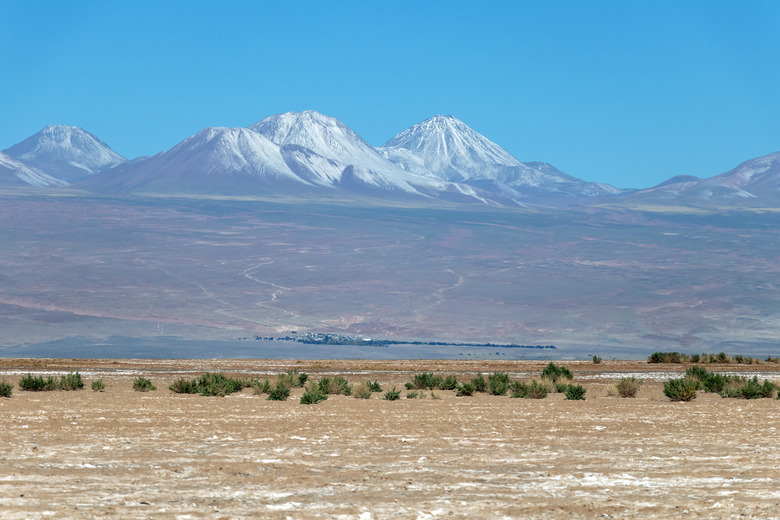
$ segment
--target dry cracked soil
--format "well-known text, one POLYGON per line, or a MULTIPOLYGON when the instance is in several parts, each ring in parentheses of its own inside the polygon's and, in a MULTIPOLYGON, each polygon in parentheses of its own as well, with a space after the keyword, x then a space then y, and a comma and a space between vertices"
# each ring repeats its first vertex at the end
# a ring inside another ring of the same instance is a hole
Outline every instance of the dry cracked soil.
MULTIPOLYGON (((421 370, 454 375, 465 381, 479 372, 507 371, 513 379, 532 379, 544 367, 542 362, 410 361, 125 360, 0 359, 0 378, 15 385, 12 398, 0 400, 0 513, 3 519, 55 518, 264 518, 423 519, 446 518, 780 518, 780 401, 775 399, 741 400, 700 393, 691 403, 670 402, 662 393, 662 382, 684 370, 685 366, 609 361, 603 363, 563 362, 587 390, 586 401, 567 401, 560 393, 538 400, 492 396, 456 397, 454 391, 426 391, 425 399, 407 399, 403 384, 421 370), (292 368, 308 373, 311 380, 340 374, 352 382, 377 379, 384 389, 403 388, 400 401, 381 400, 381 392, 366 400, 336 395, 317 405, 301 405, 299 387, 286 402, 271 401, 248 390, 224 397, 173 394, 167 387, 177 377, 193 378, 208 371, 243 377, 269 377, 292 368), (80 391, 32 392, 19 390, 18 379, 27 373, 57 376, 79 370, 87 385, 80 391), (627 374, 645 381, 636 399, 608 396, 608 386, 627 374), (149 378, 159 389, 145 393, 132 390, 132 380, 140 375, 149 378), (104 392, 91 392, 89 383, 100 377, 107 384, 104 392)), ((722 366, 709 368, 724 371, 740 370, 778 381, 780 365, 722 366)))

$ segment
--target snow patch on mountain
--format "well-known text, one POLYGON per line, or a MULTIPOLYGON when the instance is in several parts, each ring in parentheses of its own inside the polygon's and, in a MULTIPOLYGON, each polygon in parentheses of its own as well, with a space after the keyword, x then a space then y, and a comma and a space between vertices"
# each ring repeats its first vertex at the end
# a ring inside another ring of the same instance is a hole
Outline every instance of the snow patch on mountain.
POLYGON ((4 153, 0 151, 0 185, 5 186, 22 186, 27 185, 35 187, 63 187, 68 185, 67 182, 50 176, 36 168, 28 166, 16 160, 4 153))

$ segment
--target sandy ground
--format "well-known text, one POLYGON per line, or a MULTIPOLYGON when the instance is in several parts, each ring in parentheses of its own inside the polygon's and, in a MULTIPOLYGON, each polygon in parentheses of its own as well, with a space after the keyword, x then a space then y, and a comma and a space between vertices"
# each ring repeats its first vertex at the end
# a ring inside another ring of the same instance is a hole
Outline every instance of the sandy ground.
MULTIPOLYGON (((343 374, 352 382, 377 378, 384 388, 403 385, 418 370, 453 373, 465 380, 477 372, 508 371, 515 378, 529 378, 542 369, 542 362, 336 361, 278 361, 0 360, 0 378, 15 384, 23 373, 59 375, 79 369, 88 387, 78 392, 25 393, 16 386, 11 399, 0 399, 0 516, 5 519, 50 518, 340 518, 369 519, 618 517, 623 518, 780 518, 780 400, 727 400, 703 393, 692 403, 671 403, 663 396, 661 381, 685 367, 634 362, 562 363, 575 371, 575 381, 587 388, 587 401, 567 401, 558 393, 540 401, 481 395, 459 398, 449 391, 435 392, 439 398, 388 400, 333 396, 318 405, 299 405, 300 388, 288 402, 273 402, 247 391, 222 398, 171 394, 166 386, 178 376, 193 377, 208 370, 263 377, 294 367, 317 379, 324 375, 343 374), (607 386, 627 373, 646 381, 636 399, 607 397, 607 386), (133 392, 131 380, 139 375, 149 377, 160 389, 149 393, 133 392), (89 391, 90 381, 101 376, 108 387, 103 393, 89 391)), ((741 370, 780 380, 779 365, 740 367, 728 365, 708 369, 741 370)))

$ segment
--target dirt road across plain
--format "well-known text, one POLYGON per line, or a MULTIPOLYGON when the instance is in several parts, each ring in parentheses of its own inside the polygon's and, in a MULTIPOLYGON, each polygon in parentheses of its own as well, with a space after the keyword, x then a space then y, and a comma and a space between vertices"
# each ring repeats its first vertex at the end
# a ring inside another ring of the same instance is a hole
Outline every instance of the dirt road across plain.
MULTIPOLYGON (((703 393, 690 403, 672 403, 663 395, 661 381, 686 367, 635 362, 563 363, 575 372, 575 382, 587 387, 586 401, 566 401, 560 393, 541 400, 490 396, 458 397, 451 391, 426 392, 426 399, 381 400, 377 393, 369 401, 336 395, 317 405, 300 405, 301 388, 287 402, 272 402, 247 390, 223 398, 172 394, 166 387, 179 376, 191 378, 206 371, 262 378, 293 368, 309 373, 312 380, 341 373, 352 382, 377 378, 384 388, 401 387, 416 372, 452 373, 465 380, 479 372, 506 371, 514 378, 529 378, 541 370, 543 362, 191 360, 0 360, 0 378, 15 384, 26 373, 59 375, 79 370, 87 388, 77 392, 23 392, 15 385, 13 398, 0 400, 0 516, 5 519, 54 518, 265 518, 422 519, 445 518, 780 518, 780 400, 736 400, 703 393), (627 373, 646 381, 635 400, 607 396, 607 387, 627 373), (133 392, 132 380, 139 375, 149 377, 159 389, 148 393, 133 392), (89 391, 89 383, 102 376, 106 392, 89 391)), ((779 365, 756 366, 707 366, 711 370, 740 370, 780 381, 779 365)))

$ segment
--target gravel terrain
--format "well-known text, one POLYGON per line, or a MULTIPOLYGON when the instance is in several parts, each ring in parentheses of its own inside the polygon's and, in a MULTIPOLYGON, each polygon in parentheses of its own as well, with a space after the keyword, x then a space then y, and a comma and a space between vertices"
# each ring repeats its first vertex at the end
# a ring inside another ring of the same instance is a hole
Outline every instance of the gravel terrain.
MULTIPOLYGON (((426 391, 426 398, 386 401, 377 393, 369 401, 336 395, 317 405, 300 405, 301 388, 287 402, 273 402, 248 390, 222 398, 172 394, 166 387, 179 376, 191 378, 208 371, 237 376, 265 378, 294 367, 309 374, 311 380, 341 374, 353 382, 378 379, 384 389, 402 388, 415 372, 428 371, 469 379, 478 372, 507 371, 515 378, 529 379, 543 368, 543 362, 175 360, 4 360, 0 360, 0 379, 16 384, 12 398, 1 399, 0 510, 4 519, 55 518, 275 518, 414 519, 453 518, 780 518, 780 400, 738 400, 700 393, 694 402, 672 403, 662 394, 662 381, 686 367, 635 362, 564 363, 587 390, 586 401, 567 401, 560 393, 538 400, 491 396, 456 397, 453 391, 426 391), (24 392, 16 385, 23 374, 61 375, 78 370, 86 380, 84 391, 24 392), (636 399, 607 396, 608 386, 629 373, 645 381, 636 399), (149 377, 159 389, 146 393, 132 391, 132 380, 139 375, 149 377), (89 383, 102 376, 106 392, 91 392, 89 383)), ((780 381, 780 365, 766 364, 755 366, 707 366, 708 370, 742 371, 780 381)))

